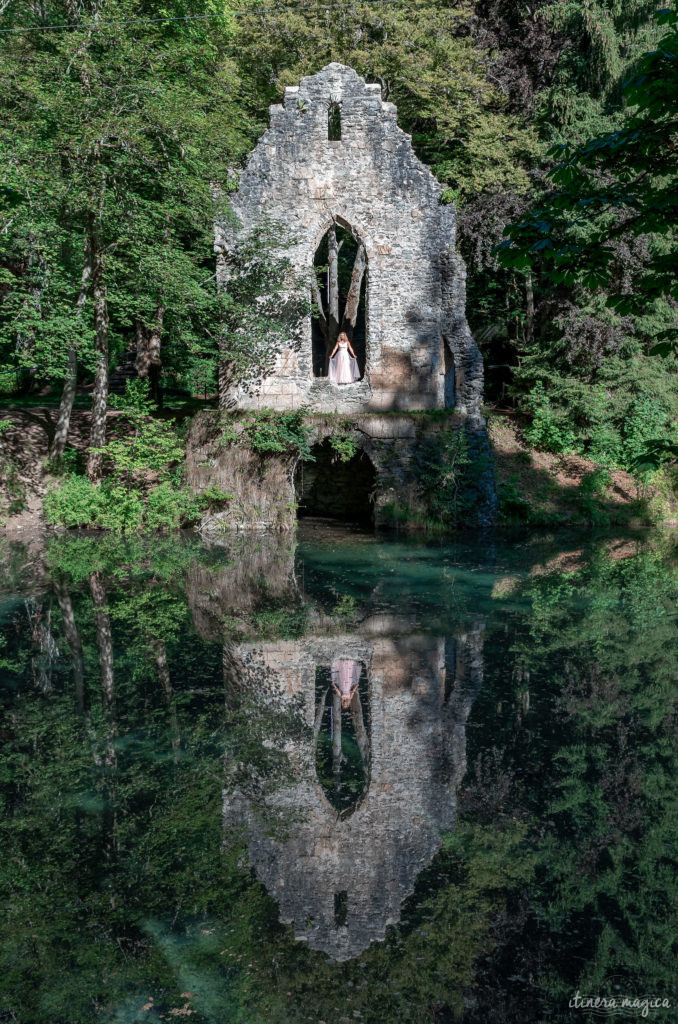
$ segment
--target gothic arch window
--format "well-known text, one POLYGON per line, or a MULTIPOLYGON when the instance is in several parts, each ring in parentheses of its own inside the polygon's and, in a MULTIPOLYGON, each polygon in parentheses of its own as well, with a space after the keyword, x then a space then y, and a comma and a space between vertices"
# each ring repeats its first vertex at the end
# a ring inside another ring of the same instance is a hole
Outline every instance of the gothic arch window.
POLYGON ((365 373, 367 348, 367 325, 368 277, 367 255, 363 244, 348 227, 335 222, 330 227, 318 245, 314 258, 312 336, 313 376, 327 378, 330 356, 340 332, 344 331, 348 336, 356 355, 361 379, 365 373))
POLYGON ((328 141, 341 141, 342 136, 341 113, 341 107, 339 103, 332 101, 328 107, 328 141))
POLYGON ((316 770, 318 780, 330 805, 336 810, 341 818, 349 817, 358 807, 369 786, 370 750, 370 723, 369 686, 365 664, 338 651, 331 665, 316 666, 315 714, 316 770))

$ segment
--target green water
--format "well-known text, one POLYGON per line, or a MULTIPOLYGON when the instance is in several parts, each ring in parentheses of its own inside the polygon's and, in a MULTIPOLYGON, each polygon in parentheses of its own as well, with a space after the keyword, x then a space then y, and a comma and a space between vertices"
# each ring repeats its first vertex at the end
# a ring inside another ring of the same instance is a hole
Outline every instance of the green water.
MULTIPOLYGON (((297 540, 253 536, 209 546, 194 537, 138 540, 69 536, 0 545, 0 747, 2 935, 0 958, 0 1023, 85 1024, 92 1022, 355 1022, 536 1022, 591 1019, 573 997, 615 994, 671 1001, 672 1007, 650 1007, 646 1020, 676 1020, 676 681, 678 677, 678 572, 674 549, 667 537, 572 536, 416 544, 336 530, 308 522, 297 540), (354 665, 359 685, 342 704, 332 671, 340 658, 354 665)), ((629 1008, 618 1019, 641 1020, 641 1008, 629 1008)))

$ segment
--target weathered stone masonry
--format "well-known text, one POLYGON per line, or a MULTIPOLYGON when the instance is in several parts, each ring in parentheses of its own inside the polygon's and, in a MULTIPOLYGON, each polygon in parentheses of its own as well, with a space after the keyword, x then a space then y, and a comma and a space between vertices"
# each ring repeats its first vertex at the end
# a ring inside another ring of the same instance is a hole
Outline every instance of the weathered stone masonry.
MULTIPOLYGON (((352 232, 365 246, 367 257, 366 321, 366 364, 364 378, 352 385, 336 385, 313 375, 311 317, 305 321, 301 334, 279 353, 274 374, 248 390, 242 387, 221 395, 222 407, 291 409, 303 406, 315 411, 360 412, 455 407, 474 430, 484 427, 480 414, 483 386, 482 360, 465 317, 465 267, 455 248, 455 208, 441 204, 441 186, 413 152, 410 138, 397 125, 395 105, 381 101, 380 85, 368 84, 350 68, 334 62, 285 92, 283 105, 271 106, 271 123, 250 158, 231 204, 241 227, 224 222, 216 226, 216 250, 218 255, 259 224, 264 216, 285 226, 295 242, 285 253, 300 272, 310 271, 318 245, 333 221, 352 232), (341 141, 328 140, 328 109, 331 103, 340 104, 341 141)), ((224 260, 219 261, 219 284, 227 288, 224 260)))
POLYGON ((223 817, 225 828, 246 828, 250 859, 257 876, 277 902, 281 921, 292 924, 295 938, 341 962, 359 955, 371 942, 384 940, 388 926, 399 923, 402 903, 413 890, 417 875, 430 863, 439 847, 441 830, 454 828, 457 790, 466 771, 466 723, 483 678, 482 623, 476 621, 469 630, 449 638, 381 633, 379 621, 365 622, 359 635, 240 645, 228 652, 228 671, 270 708, 281 708, 287 700, 308 726, 283 745, 288 761, 286 784, 270 787, 268 798, 252 800, 246 792, 227 783, 223 795, 223 817), (362 800, 350 815, 340 815, 329 803, 316 776, 313 726, 316 710, 316 669, 339 655, 361 661, 367 667, 371 716, 369 782, 362 800), (343 891, 347 897, 347 915, 344 923, 336 921, 334 896, 343 891), (272 835, 266 821, 288 823, 287 838, 272 835))

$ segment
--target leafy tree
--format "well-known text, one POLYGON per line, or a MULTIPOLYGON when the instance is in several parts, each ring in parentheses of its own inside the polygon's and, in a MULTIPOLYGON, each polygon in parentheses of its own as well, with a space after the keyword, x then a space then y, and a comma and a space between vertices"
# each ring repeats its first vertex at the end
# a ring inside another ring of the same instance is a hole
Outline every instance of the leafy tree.
POLYGON ((412 134, 414 147, 448 189, 448 198, 466 196, 493 187, 528 187, 523 156, 534 149, 536 140, 531 130, 507 109, 506 98, 487 73, 491 61, 488 52, 477 48, 471 33, 474 10, 470 2, 442 6, 435 0, 416 0, 405 9, 399 6, 357 3, 308 16, 303 3, 286 5, 280 12, 257 14, 257 4, 250 3, 251 16, 238 20, 239 64, 255 89, 257 112, 263 121, 269 103, 277 100, 280 90, 333 61, 345 62, 370 81, 381 82, 383 99, 397 103, 400 125, 412 134))
MULTIPOLYGON (((245 151, 247 123, 234 102, 239 80, 228 55, 228 21, 193 22, 189 30, 179 31, 170 23, 126 26, 125 20, 158 12, 135 0, 110 0, 88 8, 57 2, 41 6, 36 25, 65 22, 74 25, 70 31, 5 34, 2 89, 6 114, 0 141, 10 172, 2 194, 6 220, 21 225, 10 237, 3 260, 5 346, 12 346, 15 364, 38 363, 44 378, 66 376, 67 386, 53 457, 61 454, 67 436, 82 317, 89 312, 94 385, 91 447, 99 450, 104 443, 111 342, 118 351, 131 328, 137 338, 140 372, 149 376, 156 394, 163 342, 194 349, 204 340, 203 325, 216 318, 214 289, 203 290, 210 279, 212 222, 215 210, 210 182, 226 179, 226 165, 245 151), (42 309, 67 313, 56 335, 41 319, 42 309), (16 340, 15 310, 22 310, 21 344, 16 340), (58 267, 50 276, 46 269, 54 262, 58 267)), ((93 480, 101 474, 101 454, 91 451, 88 469, 93 480)), ((190 9, 195 16, 206 12, 199 3, 190 9)))
MULTIPOLYGON (((504 265, 524 269, 546 260, 548 276, 554 284, 580 284, 591 289, 614 284, 615 253, 609 242, 620 236, 631 238, 644 237, 650 251, 642 272, 632 284, 608 299, 608 306, 627 314, 657 298, 678 301, 678 276, 675 271, 678 254, 675 235, 678 206, 674 190, 678 159, 674 148, 678 124, 675 115, 675 102, 678 95, 678 14, 668 11, 659 14, 656 21, 671 28, 654 50, 643 57, 622 91, 631 110, 620 130, 597 137, 581 145, 563 144, 550 151, 561 159, 548 174, 557 187, 523 219, 506 229, 508 240, 500 246, 499 255, 504 265)), ((678 328, 663 332, 666 339, 678 337, 678 328)))
MULTIPOLYGON (((557 318, 563 332, 551 347, 550 391, 576 409, 573 386, 559 380, 553 370, 565 361, 571 367, 589 364, 608 392, 621 391, 620 411, 608 410, 608 429, 617 430, 611 445, 625 452, 625 464, 630 465, 633 445, 625 442, 638 402, 651 408, 655 431, 654 462, 670 453, 677 410, 675 400, 675 361, 653 371, 638 364, 642 352, 666 355, 676 350, 675 310, 678 299, 675 180, 676 174, 676 54, 678 15, 668 10, 657 15, 657 22, 670 29, 654 50, 642 56, 622 91, 630 110, 620 127, 581 144, 563 143, 550 151, 559 160, 548 174, 555 187, 503 231, 508 238, 498 246, 498 259, 506 267, 538 276, 554 289, 573 288, 579 304, 557 318), (591 341, 582 338, 582 328, 589 333, 591 341), (648 340, 639 346, 638 335, 648 340)), ((527 348, 517 380, 533 380, 544 362, 543 345, 527 348)), ((596 404, 582 395, 578 422, 587 424, 594 454, 598 448, 592 414, 596 404)))

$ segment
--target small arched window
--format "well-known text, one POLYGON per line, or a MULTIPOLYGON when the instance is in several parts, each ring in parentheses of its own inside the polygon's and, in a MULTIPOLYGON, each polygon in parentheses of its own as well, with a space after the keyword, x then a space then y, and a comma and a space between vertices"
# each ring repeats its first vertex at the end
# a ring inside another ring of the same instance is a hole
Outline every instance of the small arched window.
POLYGON ((328 111, 328 141, 341 141, 342 134, 341 123, 341 108, 339 103, 334 101, 329 104, 328 111))

